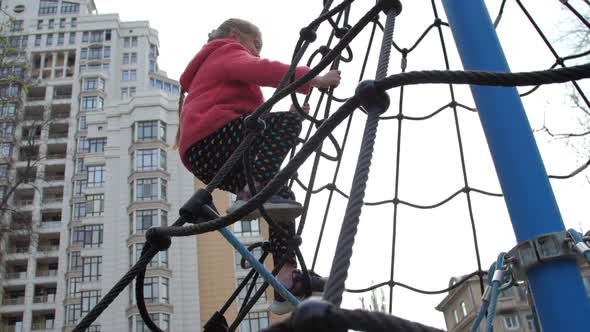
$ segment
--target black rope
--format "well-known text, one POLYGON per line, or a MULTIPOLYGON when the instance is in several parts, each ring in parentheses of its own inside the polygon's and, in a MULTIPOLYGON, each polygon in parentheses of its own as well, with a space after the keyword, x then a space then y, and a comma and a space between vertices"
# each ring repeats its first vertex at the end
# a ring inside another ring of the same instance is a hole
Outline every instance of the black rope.
POLYGON ((344 331, 349 330, 377 332, 395 331, 404 332, 441 332, 442 330, 393 316, 385 313, 360 310, 351 310, 339 308, 319 302, 308 301, 301 304, 297 311, 289 319, 261 331, 266 332, 297 332, 306 331, 313 332, 344 331))

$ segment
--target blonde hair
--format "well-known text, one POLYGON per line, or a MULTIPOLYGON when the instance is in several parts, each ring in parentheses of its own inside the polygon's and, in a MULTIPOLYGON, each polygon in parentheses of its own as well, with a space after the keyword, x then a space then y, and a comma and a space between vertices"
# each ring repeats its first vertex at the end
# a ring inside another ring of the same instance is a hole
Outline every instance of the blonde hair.
POLYGON ((237 33, 241 35, 245 35, 249 36, 261 33, 258 27, 250 22, 242 19, 234 18, 230 18, 222 23, 219 27, 211 31, 208 35, 208 42, 217 39, 228 38, 232 32, 237 33))
MULTIPOLYGON (((222 23, 219 27, 211 31, 208 35, 208 42, 217 39, 221 39, 230 37, 231 33, 236 33, 242 36, 250 36, 261 33, 258 27, 250 22, 242 19, 234 18, 230 18, 222 23)), ((182 110, 182 108, 186 91, 181 90, 178 107, 179 117, 182 110)), ((178 130, 176 136, 176 141, 173 147, 175 149, 179 148, 180 132, 180 119, 179 124, 178 130)))

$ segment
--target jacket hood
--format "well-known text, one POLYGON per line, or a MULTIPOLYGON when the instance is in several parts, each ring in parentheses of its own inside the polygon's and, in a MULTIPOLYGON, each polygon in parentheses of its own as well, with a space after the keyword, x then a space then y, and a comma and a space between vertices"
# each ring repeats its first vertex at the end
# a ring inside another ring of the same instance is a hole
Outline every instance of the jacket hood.
POLYGON ((187 91, 191 84, 193 79, 201 66, 204 62, 213 52, 222 47, 226 45, 234 43, 239 43, 233 39, 216 39, 204 45, 202 49, 198 52, 185 69, 180 78, 180 84, 183 91, 187 91))

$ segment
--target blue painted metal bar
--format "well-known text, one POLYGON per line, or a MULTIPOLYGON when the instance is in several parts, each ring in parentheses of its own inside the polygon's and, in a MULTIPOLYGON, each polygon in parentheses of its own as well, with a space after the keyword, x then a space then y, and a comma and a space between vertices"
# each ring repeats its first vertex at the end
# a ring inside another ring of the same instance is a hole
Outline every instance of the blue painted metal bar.
MULTIPOLYGON (((533 136, 532 131, 516 88, 471 86, 471 88, 503 192, 516 237, 519 242, 531 239, 546 233, 564 231, 565 229, 547 174, 533 136)), ((590 313, 590 304, 578 269, 574 260, 561 260, 543 264, 528 273, 532 296, 543 331, 580 331, 587 330, 590 313)), ((488 12, 483 0, 442 0, 449 22, 465 70, 473 70, 509 72, 509 68, 488 12)))
POLYGON ((219 231, 223 237, 238 251, 264 279, 288 301, 295 307, 299 304, 299 300, 285 287, 257 260, 252 253, 250 253, 244 245, 226 228, 223 228, 219 231))

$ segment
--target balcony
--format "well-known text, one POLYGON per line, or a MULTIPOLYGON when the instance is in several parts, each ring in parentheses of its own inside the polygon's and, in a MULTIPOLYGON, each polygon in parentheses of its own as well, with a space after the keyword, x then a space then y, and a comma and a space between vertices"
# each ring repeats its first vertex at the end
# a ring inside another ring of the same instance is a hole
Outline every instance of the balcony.
POLYGON ((72 86, 70 85, 66 85, 62 86, 55 86, 54 88, 54 92, 53 99, 56 100, 71 99, 72 97, 72 86))
POLYGON ((39 237, 37 249, 38 252, 43 252, 48 253, 52 251, 56 251, 59 250, 60 240, 60 238, 59 233, 52 233, 50 234, 40 234, 39 237))
POLYGON ((41 101, 45 100, 46 91, 46 87, 30 87, 27 96, 27 101, 30 102, 34 102, 41 101))
POLYGON ((53 330, 55 326, 55 314, 54 310, 46 310, 42 311, 34 311, 32 321, 31 330, 35 331, 46 330, 53 330))
POLYGON ((35 161, 39 160, 39 146, 35 145, 31 145, 25 144, 25 146, 20 148, 19 151, 19 156, 18 160, 21 161, 35 161))
POLYGON ((18 189, 15 191, 14 198, 15 205, 18 207, 23 207, 32 205, 34 201, 34 198, 35 190, 31 188, 26 188, 28 189, 18 189))
POLYGON ((5 305, 23 305, 25 302, 25 286, 17 286, 15 287, 4 287, 3 292, 3 300, 2 304, 5 305))
POLYGON ((44 180, 48 182, 57 181, 64 181, 65 179, 65 165, 61 164, 56 164, 58 165, 46 165, 45 167, 45 171, 44 180))
POLYGON ((10 225, 10 229, 13 230, 31 230, 32 228, 32 212, 28 211, 23 211, 21 212, 14 212, 12 216, 12 220, 10 225))
POLYGON ((57 105, 52 105, 51 108, 51 119, 57 120, 66 119, 70 117, 70 113, 71 105, 69 104, 61 104, 57 105))
POLYGON ((41 229, 45 230, 50 229, 57 229, 61 227, 62 215, 61 209, 58 209, 54 210, 43 210, 42 213, 41 221, 39 225, 41 229))
POLYGON ((56 124, 51 124, 49 127, 49 133, 48 138, 51 139, 63 139, 68 137, 68 124, 66 123, 54 123, 56 124))
POLYGON ((51 204, 60 203, 60 205, 63 201, 63 186, 58 186, 56 187, 49 187, 43 188, 43 204, 51 204))
POLYGON ((2 303, 4 304, 2 305, 24 305, 24 300, 25 300, 24 296, 20 297, 7 297, 5 293, 5 296, 2 303))
POLYGON ((17 168, 16 177, 17 175, 17 181, 21 181, 23 183, 30 183, 34 182, 37 176, 37 168, 35 167, 21 167, 17 168))
POLYGON ((20 272, 6 272, 4 276, 6 280, 17 280, 22 279, 24 282, 27 277, 27 271, 22 271, 20 272))
POLYGON ((42 271, 37 271, 36 276, 39 277, 50 277, 57 276, 58 272, 57 270, 40 270, 42 271))
POLYGON ((17 313, 11 313, 3 314, 0 321, 0 331, 5 332, 23 332, 23 315, 22 311, 17 313))
POLYGON ((48 144, 47 147, 47 160, 65 159, 67 154, 67 144, 65 143, 63 144, 48 144))
POLYGON ((26 121, 41 121, 43 120, 44 108, 43 106, 26 106, 24 110, 24 115, 23 119, 26 121))
POLYGON ((35 285, 35 294, 33 299, 33 303, 40 304, 46 304, 55 303, 56 299, 56 283, 44 285, 35 285))

